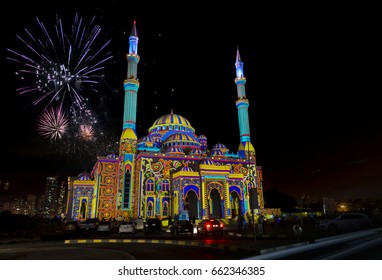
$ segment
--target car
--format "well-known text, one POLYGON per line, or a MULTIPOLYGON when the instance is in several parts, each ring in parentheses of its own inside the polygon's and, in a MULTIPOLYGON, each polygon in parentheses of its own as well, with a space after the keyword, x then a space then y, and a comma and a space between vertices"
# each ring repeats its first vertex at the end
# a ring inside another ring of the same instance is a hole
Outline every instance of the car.
POLYGON ((143 230, 144 234, 155 233, 161 233, 162 231, 161 220, 157 218, 148 218, 145 223, 144 225, 144 229, 143 230))
POLYGON ((121 222, 117 222, 117 221, 113 219, 113 220, 110 221, 110 233, 118 233, 120 224, 121 224, 121 222))
POLYGON ((172 225, 170 225, 170 231, 172 235, 187 234, 193 235, 193 230, 194 228, 192 223, 188 220, 177 220, 179 221, 174 221, 172 225))
POLYGON ((98 234, 99 233, 110 233, 111 231, 111 226, 109 221, 101 221, 98 225, 96 230, 98 234))
POLYGON ((119 227, 118 233, 121 234, 130 233, 134 234, 136 231, 136 226, 134 222, 132 221, 123 222, 122 223, 119 227))
POLYGON ((197 226, 197 233, 202 235, 213 234, 221 234, 221 236, 224 232, 224 224, 218 220, 216 219, 203 219, 197 226))
POLYGON ((78 221, 74 220, 70 221, 65 222, 63 231, 65 235, 75 236, 81 233, 81 230, 78 221))
POLYGON ((95 232, 97 230, 98 224, 99 224, 98 219, 94 218, 90 218, 83 221, 81 221, 79 225, 82 231, 85 232, 95 232))
POLYGON ((360 213, 343 213, 331 219, 325 219, 320 221, 318 225, 320 231, 321 230, 335 231, 340 230, 354 230, 366 228, 370 226, 371 226, 371 220, 367 215, 360 213))
POLYGON ((143 231, 144 229, 144 220, 141 218, 139 218, 134 221, 134 222, 136 225, 136 230, 139 231, 143 231))

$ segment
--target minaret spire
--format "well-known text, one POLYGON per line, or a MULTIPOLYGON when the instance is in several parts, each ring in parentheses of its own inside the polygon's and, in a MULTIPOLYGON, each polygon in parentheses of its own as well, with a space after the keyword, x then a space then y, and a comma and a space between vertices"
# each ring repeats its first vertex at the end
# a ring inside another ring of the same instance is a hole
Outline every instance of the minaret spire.
POLYGON ((240 133, 240 143, 238 151, 240 157, 246 157, 247 154, 255 154, 255 151, 251 143, 250 134, 249 119, 248 112, 249 102, 246 97, 246 93, 245 88, 246 79, 244 75, 244 64, 241 59, 239 49, 237 46, 235 67, 236 71, 236 75, 235 82, 237 86, 237 93, 238 99, 236 102, 236 106, 238 110, 238 117, 240 133))
POLYGON ((134 18, 132 30, 131 31, 130 36, 138 37, 136 27, 136 21, 134 18))
POLYGON ((129 52, 127 55, 127 76, 124 82, 124 90, 125 94, 124 101, 123 129, 120 141, 119 154, 120 164, 119 169, 122 176, 118 178, 118 183, 119 185, 117 197, 118 197, 116 208, 117 211, 124 210, 132 210, 134 205, 133 196, 133 190, 135 159, 136 149, 137 145, 136 124, 137 97, 139 86, 139 82, 137 78, 137 69, 140 58, 138 54, 138 39, 136 27, 136 21, 134 20, 132 29, 129 38, 129 52))

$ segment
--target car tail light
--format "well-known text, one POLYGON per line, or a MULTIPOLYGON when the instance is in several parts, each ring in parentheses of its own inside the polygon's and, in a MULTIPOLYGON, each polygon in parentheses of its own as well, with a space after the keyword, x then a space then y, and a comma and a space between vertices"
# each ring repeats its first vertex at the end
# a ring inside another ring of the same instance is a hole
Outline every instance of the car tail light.
POLYGON ((222 223, 220 223, 219 227, 223 228, 224 224, 222 223))
POLYGON ((211 226, 211 224, 207 223, 206 226, 206 228, 210 228, 211 226))

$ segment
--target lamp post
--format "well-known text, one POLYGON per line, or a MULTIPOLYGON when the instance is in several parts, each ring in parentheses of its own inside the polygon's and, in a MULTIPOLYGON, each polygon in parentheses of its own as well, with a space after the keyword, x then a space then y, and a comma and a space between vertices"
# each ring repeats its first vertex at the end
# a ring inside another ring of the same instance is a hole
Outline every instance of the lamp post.
POLYGON ((302 229, 303 227, 303 222, 302 207, 304 207, 305 201, 308 200, 309 200, 309 195, 302 194, 300 198, 300 224, 302 229))

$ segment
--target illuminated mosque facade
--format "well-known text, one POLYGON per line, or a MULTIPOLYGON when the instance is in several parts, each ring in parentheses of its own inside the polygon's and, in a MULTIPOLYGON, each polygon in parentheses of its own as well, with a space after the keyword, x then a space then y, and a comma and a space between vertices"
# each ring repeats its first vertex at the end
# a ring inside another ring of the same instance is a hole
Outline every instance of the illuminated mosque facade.
POLYGON ((91 173, 82 173, 77 177, 69 177, 68 182, 67 219, 82 220, 89 218, 125 220, 140 217, 157 217, 165 219, 179 215, 187 210, 190 217, 195 216, 196 219, 213 218, 232 219, 240 213, 244 215, 250 213, 252 202, 256 211, 264 208, 262 180, 262 168, 256 165, 255 151, 251 142, 248 110, 249 102, 246 97, 244 69, 238 49, 235 64, 236 71, 237 99, 236 103, 240 133, 237 153, 232 153, 221 143, 217 143, 209 150, 207 146, 207 136, 197 135, 194 129, 186 118, 172 112, 158 118, 148 130, 148 134, 138 139, 136 133, 137 96, 140 84, 138 78, 138 65, 140 58, 138 54, 138 38, 135 20, 129 39, 129 52, 127 56, 127 77, 124 82, 124 101, 123 128, 120 140, 119 155, 112 154, 104 157, 98 157, 91 173))

